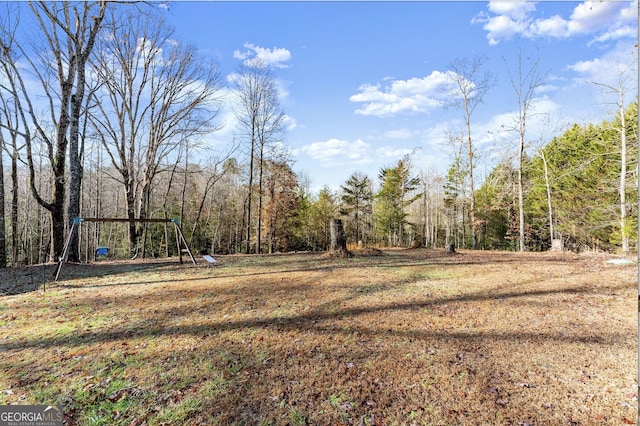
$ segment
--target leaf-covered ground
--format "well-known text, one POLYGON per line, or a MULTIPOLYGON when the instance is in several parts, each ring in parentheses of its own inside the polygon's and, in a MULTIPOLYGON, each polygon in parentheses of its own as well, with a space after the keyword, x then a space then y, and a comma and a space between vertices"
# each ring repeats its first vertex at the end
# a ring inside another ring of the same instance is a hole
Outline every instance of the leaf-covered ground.
POLYGON ((459 425, 636 424, 637 414, 637 267, 607 264, 603 256, 465 251, 454 255, 428 250, 394 250, 377 257, 363 254, 350 259, 330 259, 318 254, 258 256, 220 256, 214 267, 181 265, 175 261, 102 262, 90 265, 65 265, 58 283, 49 282, 53 266, 1 271, 0 280, 0 404, 57 404, 65 410, 67 424, 93 425, 278 424, 344 424, 377 425, 408 424, 459 425))

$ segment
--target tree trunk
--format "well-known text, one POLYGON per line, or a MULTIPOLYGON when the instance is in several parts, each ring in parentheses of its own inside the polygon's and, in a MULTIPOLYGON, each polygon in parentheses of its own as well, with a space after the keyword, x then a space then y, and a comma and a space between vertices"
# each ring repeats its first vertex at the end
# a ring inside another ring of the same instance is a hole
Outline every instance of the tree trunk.
MULTIPOLYGON (((251 254, 251 210, 252 206, 253 186, 253 178, 254 160, 255 138, 252 133, 251 144, 250 163, 249 172, 248 190, 247 209, 246 238, 246 254, 251 254)), ((252 132, 256 132, 253 129, 252 132)))
POLYGON ((619 104, 619 110, 621 126, 620 132, 621 138, 621 166, 619 192, 620 204, 620 217, 622 252, 626 254, 629 252, 629 238, 627 230, 626 193, 627 156, 626 137, 626 126, 624 106, 623 93, 621 90, 619 94, 620 99, 619 104))
POLYGON ((7 264, 6 248, 5 205, 4 176, 4 168, 2 160, 2 154, 0 150, 0 268, 6 268, 7 264))
POLYGON ((19 189, 17 161, 17 153, 15 149, 11 157, 11 168, 12 190, 11 213, 12 244, 11 261, 12 266, 16 267, 18 262, 19 252, 18 227, 19 199, 19 189))
MULTIPOLYGON (((188 144, 185 147, 185 167, 183 176, 183 180, 180 209, 179 218, 180 223, 185 223, 185 217, 184 219, 187 194, 188 179, 189 157, 189 149, 188 144)), ((191 244, 191 240, 190 238, 189 244, 191 244)), ((197 224, 197 218, 195 222, 197 224)), ((193 231, 191 237, 193 237, 193 231)))
MULTIPOLYGON (((82 79, 77 88, 75 94, 71 96, 71 111, 69 133, 70 133, 69 144, 69 158, 70 180, 68 213, 69 229, 71 229, 74 219, 80 216, 80 206, 82 179, 81 149, 79 138, 79 121, 81 110, 82 97, 84 97, 84 72, 78 71, 78 80, 82 79)), ((72 262, 80 262, 79 249, 79 232, 76 232, 71 239, 68 253, 68 260, 72 262)))
MULTIPOLYGON (((168 213, 167 215, 168 207, 168 199, 171 188, 178 164, 180 159, 180 154, 174 164, 168 181, 167 188, 164 194, 163 201, 163 216, 165 220, 168 219, 168 213)), ((169 239, 168 224, 166 223, 164 224, 165 246, 165 254, 167 258, 170 257, 169 239)))
MULTIPOLYGON (((69 163, 70 173, 69 202, 67 218, 70 230, 75 218, 80 216, 80 207, 82 176, 82 157, 84 149, 84 137, 80 139, 80 119, 82 112, 82 104, 85 99, 85 89, 86 79, 85 68, 106 11, 107 3, 102 1, 97 4, 98 10, 96 14, 92 9, 94 5, 86 3, 81 17, 76 13, 76 32, 73 44, 69 42, 71 62, 75 62, 74 66, 69 68, 69 75, 63 85, 68 91, 69 96, 65 96, 66 100, 62 105, 63 108, 69 108, 69 115, 66 117, 68 128, 63 129, 69 132, 69 163), (75 86, 75 93, 71 93, 75 86)), ((71 240, 69 250, 69 260, 79 262, 79 231, 71 240)), ((52 22, 67 30, 72 31, 70 20, 60 21, 56 18, 52 18, 52 22)), ((65 5, 65 15, 67 10, 68 5, 65 5)))
POLYGON ((519 136, 518 165, 517 175, 518 179, 519 228, 519 250, 522 252, 526 250, 525 231, 524 197, 523 176, 523 168, 525 149, 525 139, 527 114, 537 88, 543 84, 544 76, 539 74, 537 70, 540 60, 539 56, 533 60, 531 67, 527 70, 523 70, 523 65, 522 52, 519 53, 518 60, 518 72, 517 76, 513 76, 507 65, 507 71, 513 88, 517 96, 518 106, 518 115, 517 126, 511 127, 511 130, 517 131, 519 136))
POLYGON ((331 219, 330 224, 330 232, 331 242, 330 249, 328 254, 332 257, 338 257, 342 258, 347 257, 351 257, 352 255, 347 249, 347 238, 343 226, 341 219, 331 219))
POLYGON ((66 135, 63 133, 58 133, 58 144, 56 150, 56 159, 54 165, 54 187, 52 205, 53 208, 49 210, 51 214, 52 227, 53 253, 53 258, 55 262, 63 255, 65 240, 64 232, 65 228, 64 216, 65 204, 65 157, 67 145, 66 140, 66 135))
POLYGON ((262 221, 263 211, 262 213, 263 205, 263 183, 264 161, 264 142, 260 140, 259 165, 258 200, 258 217, 256 234, 257 238, 257 244, 256 251, 258 254, 262 253, 262 221))
POLYGON ((135 199, 134 188, 132 187, 133 183, 128 183, 125 191, 127 207, 127 217, 131 220, 128 224, 129 234, 129 246, 130 256, 132 257, 136 255, 137 251, 138 233, 136 223, 132 220, 136 218, 135 211, 135 199))
MULTIPOLYGON (((470 210, 469 214, 471 229, 472 249, 477 249, 477 233, 475 215, 475 197, 474 178, 473 171, 474 167, 473 160, 474 156, 473 149, 470 124, 469 120, 467 120, 467 130, 468 134, 467 139, 467 143, 469 163, 469 171, 470 193, 470 210)), ((467 112, 467 117, 471 116, 467 112)))
POLYGON ((551 190, 549 178, 548 167, 547 161, 543 151, 540 149, 540 154, 543 161, 544 170, 545 182, 547 197, 548 212, 549 218, 549 222, 550 240, 553 249, 553 240, 555 239, 555 235, 553 221, 553 214, 552 205, 551 190))
POLYGON ((525 237, 524 214, 524 202, 523 173, 524 139, 524 124, 521 124, 520 141, 519 147, 518 166, 518 192, 519 214, 519 239, 520 251, 523 252, 525 251, 525 237))

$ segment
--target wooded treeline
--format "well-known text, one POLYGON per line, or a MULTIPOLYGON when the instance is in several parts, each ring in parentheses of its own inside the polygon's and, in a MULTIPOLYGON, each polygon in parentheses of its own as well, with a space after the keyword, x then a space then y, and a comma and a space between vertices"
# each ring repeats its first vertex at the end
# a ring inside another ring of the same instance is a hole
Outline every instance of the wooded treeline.
MULTIPOLYGON (((217 65, 199 55, 196 47, 176 40, 160 14, 145 4, 136 5, 103 2, 43 2, 3 4, 0 40, 0 143, 3 150, 0 179, 0 266, 41 263, 59 258, 74 217, 177 218, 192 249, 220 253, 268 253, 297 250, 326 250, 330 243, 330 219, 342 218, 349 239, 353 244, 410 247, 442 247, 446 244, 481 249, 547 250, 554 238, 570 249, 634 250, 637 237, 638 121, 637 102, 629 104, 624 98, 628 92, 621 72, 618 86, 602 85, 618 96, 614 117, 589 125, 576 125, 534 149, 526 141, 526 115, 535 91, 543 80, 535 64, 510 75, 521 114, 513 128, 519 139, 519 149, 498 164, 479 186, 472 133, 472 114, 491 85, 492 75, 478 73, 484 59, 454 60, 451 66, 460 101, 455 104, 465 116, 464 137, 450 135, 452 162, 445 176, 419 167, 410 155, 385 168, 375 178, 356 171, 336 192, 326 187, 313 194, 305 176, 296 174, 286 143, 286 114, 279 103, 274 71, 260 62, 241 65, 225 84, 217 65), (238 124, 231 141, 212 145, 210 137, 221 128, 220 110, 232 103, 238 124)), ((107 246, 115 257, 175 255, 175 235, 165 225, 130 222, 128 226, 115 223, 88 223, 81 226, 70 252, 70 260, 93 261, 97 247, 107 246)))

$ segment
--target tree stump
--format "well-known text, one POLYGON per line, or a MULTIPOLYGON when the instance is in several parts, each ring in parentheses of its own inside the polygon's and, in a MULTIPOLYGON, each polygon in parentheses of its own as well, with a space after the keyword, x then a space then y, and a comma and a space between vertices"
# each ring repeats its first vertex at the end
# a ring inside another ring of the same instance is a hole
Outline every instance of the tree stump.
POLYGON ((552 239, 551 251, 554 252, 561 252, 564 250, 563 241, 562 239, 552 239))
POLYGON ((330 249, 328 253, 330 257, 337 257, 342 258, 347 257, 351 257, 352 255, 347 249, 347 238, 343 226, 341 219, 331 219, 330 224, 330 230, 331 242, 330 249))

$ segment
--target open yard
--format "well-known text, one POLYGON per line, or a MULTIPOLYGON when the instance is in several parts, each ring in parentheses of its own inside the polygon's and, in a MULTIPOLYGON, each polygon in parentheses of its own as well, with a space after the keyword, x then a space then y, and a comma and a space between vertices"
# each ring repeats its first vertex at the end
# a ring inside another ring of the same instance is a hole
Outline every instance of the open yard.
POLYGON ((379 256, 361 254, 347 260, 330 259, 319 254, 295 254, 264 256, 221 256, 213 267, 154 261, 102 262, 91 265, 65 265, 58 283, 50 283, 53 266, 0 271, 0 404, 57 404, 63 408, 69 425, 183 425, 187 424, 438 425, 548 425, 637 424, 638 267, 607 264, 603 255, 550 254, 464 251, 454 255, 432 250, 390 250, 379 256))

